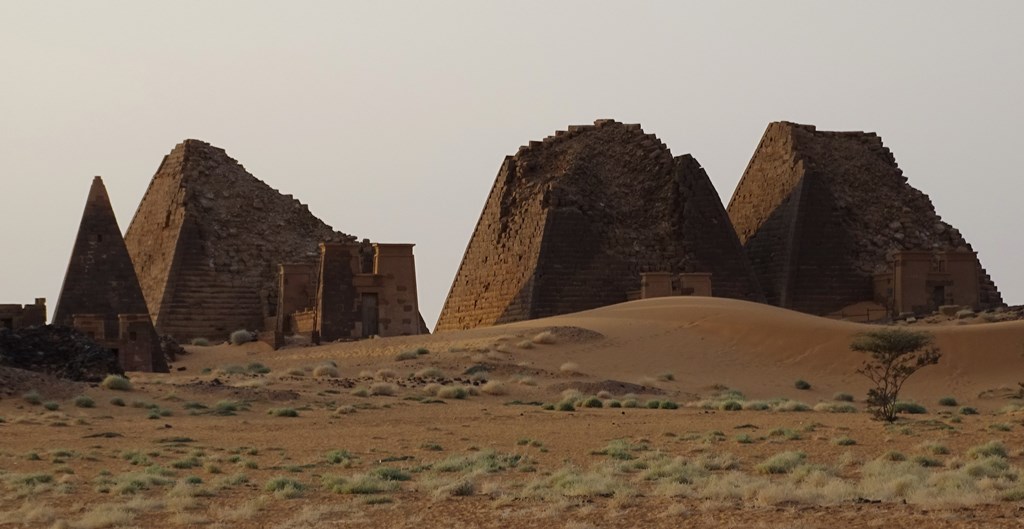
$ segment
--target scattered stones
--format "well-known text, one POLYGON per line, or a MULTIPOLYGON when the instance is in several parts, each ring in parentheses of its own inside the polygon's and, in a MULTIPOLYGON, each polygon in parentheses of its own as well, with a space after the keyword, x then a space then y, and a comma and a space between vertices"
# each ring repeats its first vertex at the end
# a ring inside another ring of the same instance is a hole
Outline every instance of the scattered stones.
POLYGON ((68 327, 46 325, 21 329, 15 332, 0 328, 0 365, 49 374, 68 380, 94 382, 99 382, 109 374, 124 374, 116 355, 87 337, 68 327))

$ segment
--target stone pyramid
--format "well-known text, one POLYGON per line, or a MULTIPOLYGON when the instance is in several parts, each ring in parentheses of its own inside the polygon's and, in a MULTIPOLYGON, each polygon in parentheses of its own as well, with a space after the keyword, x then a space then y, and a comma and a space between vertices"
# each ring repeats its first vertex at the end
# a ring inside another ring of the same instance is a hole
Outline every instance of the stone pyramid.
POLYGON ((138 208, 126 235, 126 243, 133 260, 151 316, 158 331, 182 341, 200 337, 218 341, 238 329, 256 330, 264 328, 264 319, 273 314, 276 306, 278 264, 316 262, 319 242, 353 240, 351 236, 337 232, 311 214, 307 207, 289 195, 283 195, 250 174, 223 150, 201 141, 189 139, 178 145, 164 158, 138 208))
POLYGON ((110 334, 116 335, 116 324, 119 314, 144 314, 148 312, 146 303, 130 257, 101 177, 97 176, 93 179, 68 267, 52 320, 55 325, 72 326, 74 314, 101 314, 114 325, 110 334))
POLYGON ((639 127, 601 119, 593 125, 571 127, 541 141, 535 141, 504 160, 468 246, 435 330, 464 329, 564 314, 627 301, 627 292, 640 290, 641 272, 712 272, 713 295, 752 300, 764 299, 720 200, 704 170, 690 155, 674 158, 668 148, 652 134, 647 134, 639 127))
POLYGON ((54 325, 72 327, 75 322, 75 315, 90 315, 98 325, 103 325, 101 343, 114 345, 121 330, 119 319, 123 314, 136 322, 132 328, 137 337, 132 338, 131 351, 119 351, 118 358, 124 369, 167 372, 168 368, 159 346, 156 333, 149 318, 144 296, 110 202, 108 194, 101 178, 97 176, 93 180, 53 318, 54 325))
MULTIPOLYGON (((768 126, 730 202, 728 213, 770 303, 808 313, 827 314, 858 302, 872 299, 872 276, 886 270, 888 257, 903 250, 973 251, 957 230, 939 218, 928 196, 908 184, 893 155, 875 133, 818 131, 814 126, 777 121, 768 126)), ((983 307, 1003 304, 997 288, 982 268, 980 294, 983 307)))

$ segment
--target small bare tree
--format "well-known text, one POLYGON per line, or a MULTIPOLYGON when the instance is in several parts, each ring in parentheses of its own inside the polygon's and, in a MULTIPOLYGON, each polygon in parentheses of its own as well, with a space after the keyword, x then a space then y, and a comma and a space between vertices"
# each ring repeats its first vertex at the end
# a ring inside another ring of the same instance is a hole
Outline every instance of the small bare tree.
POLYGON ((930 333, 914 331, 897 328, 886 328, 863 333, 857 336, 850 346, 853 351, 870 353, 870 358, 856 371, 872 381, 875 387, 869 390, 867 402, 876 419, 895 422, 898 395, 907 379, 918 370, 926 366, 937 364, 942 355, 933 344, 933 337, 930 333))

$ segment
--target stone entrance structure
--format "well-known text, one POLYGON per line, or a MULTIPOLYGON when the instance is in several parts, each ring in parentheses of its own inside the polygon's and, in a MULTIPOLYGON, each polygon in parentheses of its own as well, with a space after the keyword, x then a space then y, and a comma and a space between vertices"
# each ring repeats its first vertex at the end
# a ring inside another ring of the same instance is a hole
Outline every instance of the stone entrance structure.
POLYGON ((0 328, 15 331, 22 328, 45 325, 46 323, 46 298, 36 298, 33 304, 19 305, 21 304, 0 304, 0 328))
POLYGON ((413 250, 413 244, 364 243, 321 243, 318 264, 283 264, 279 268, 278 314, 267 321, 267 332, 273 331, 277 336, 260 335, 262 339, 278 346, 285 335, 303 335, 315 342, 421 334, 428 332, 419 314, 413 250))
POLYGON ((980 267, 975 252, 947 252, 906 251, 895 254, 890 270, 876 275, 874 285, 875 301, 888 308, 893 317, 903 314, 923 315, 937 312, 940 307, 953 305, 976 308, 980 305, 979 280, 980 267))

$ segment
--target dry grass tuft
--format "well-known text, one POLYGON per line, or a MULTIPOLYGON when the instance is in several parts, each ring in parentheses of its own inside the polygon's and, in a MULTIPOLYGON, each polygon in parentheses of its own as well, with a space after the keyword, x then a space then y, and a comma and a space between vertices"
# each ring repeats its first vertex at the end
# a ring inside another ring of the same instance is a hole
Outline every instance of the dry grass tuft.
POLYGON ((569 374, 580 374, 580 367, 578 363, 572 362, 565 362, 559 368, 561 372, 569 374))
POLYGON ((536 344, 546 344, 548 345, 557 343, 557 338, 553 332, 549 331, 544 331, 539 333, 532 338, 532 342, 536 344))

